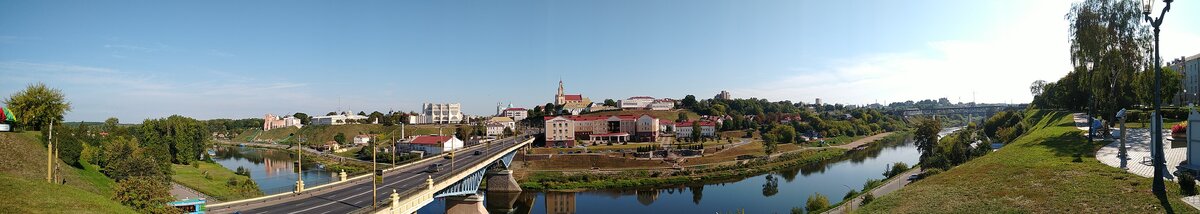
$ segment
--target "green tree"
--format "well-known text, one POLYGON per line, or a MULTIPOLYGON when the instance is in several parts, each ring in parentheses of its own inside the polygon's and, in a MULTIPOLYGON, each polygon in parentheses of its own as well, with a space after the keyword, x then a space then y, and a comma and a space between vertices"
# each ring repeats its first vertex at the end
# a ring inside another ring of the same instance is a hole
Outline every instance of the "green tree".
POLYGON ((681 111, 677 113, 677 118, 676 122, 684 122, 689 120, 688 116, 685 111, 681 111))
MULTIPOLYGON (((1149 69, 1141 72, 1137 75, 1137 83, 1135 88, 1137 93, 1138 103, 1148 107, 1153 105, 1155 71, 1153 69, 1149 69)), ((1182 89, 1182 84, 1183 74, 1172 69, 1164 67, 1162 70, 1162 84, 1159 92, 1163 102, 1169 102, 1170 98, 1178 93, 1180 93, 1182 89)))
POLYGON ((16 116, 16 121, 29 129, 39 131, 45 128, 52 122, 57 123, 61 123, 64 114, 72 109, 70 102, 66 101, 65 95, 58 89, 48 87, 43 83, 40 82, 28 85, 26 88, 13 94, 8 98, 4 100, 4 104, 12 110, 16 116))
POLYGON ((815 193, 809 197, 808 197, 806 205, 806 210, 809 212, 813 212, 818 211, 824 209, 830 205, 827 197, 819 193, 815 193))
POLYGON ((617 102, 611 99, 605 99, 603 103, 604 106, 619 107, 617 102))
POLYGON ((105 120, 105 124, 104 129, 106 131, 110 131, 110 132, 116 129, 116 128, 119 124, 119 119, 115 117, 110 117, 105 120))
POLYGON ((342 133, 338 133, 334 135, 333 140, 339 144, 345 144, 346 142, 346 136, 342 133))
POLYGON ((142 213, 178 213, 179 211, 171 207, 167 207, 166 203, 172 201, 172 197, 169 192, 170 188, 166 181, 158 178, 144 177, 132 177, 119 180, 114 188, 114 193, 113 200, 117 201, 124 205, 131 207, 142 213))
POLYGON ((786 144, 796 142, 797 134, 794 128, 790 126, 778 124, 775 124, 769 132, 776 137, 777 143, 786 144))
POLYGON ((691 137, 693 142, 699 142, 702 136, 702 129, 700 125, 701 121, 693 121, 692 126, 691 137))
POLYGON ((937 147, 939 138, 938 134, 941 130, 941 123, 939 120, 930 118, 922 118, 915 121, 917 129, 914 134, 914 140, 921 155, 919 159, 921 164, 925 165, 929 159, 929 158, 933 156, 935 147, 937 147))
POLYGON ((773 134, 769 133, 763 133, 765 134, 761 134, 763 145, 764 153, 768 156, 772 154, 776 146, 777 140, 778 137, 773 134))
POLYGON ((1141 2, 1133 0, 1086 0, 1081 2, 1073 3, 1071 9, 1065 17, 1070 24, 1068 37, 1071 62, 1079 70, 1086 72, 1079 86, 1092 95, 1090 99, 1104 101, 1095 103, 1097 114, 1102 116, 1113 115, 1118 109, 1131 106, 1138 98, 1134 89, 1136 72, 1151 65, 1147 55, 1151 47, 1149 26, 1141 23, 1144 16, 1141 10, 1141 2), (1091 61, 1094 66, 1089 70, 1085 65, 1091 61))
POLYGON ((691 109, 697 106, 698 102, 695 96, 693 95, 686 95, 684 99, 682 99, 681 104, 682 104, 684 108, 691 109))
POLYGON ((305 113, 299 112, 295 113, 292 116, 300 120, 302 125, 309 125, 311 122, 311 117, 305 113))
POLYGON ((503 135, 506 136, 513 136, 514 134, 514 133, 513 129, 509 127, 505 127, 503 131, 503 135))
POLYGON ((151 150, 154 155, 167 155, 162 160, 180 164, 189 164, 193 161, 197 161, 204 152, 205 146, 209 137, 209 126, 202 122, 194 119, 177 115, 173 115, 169 117, 161 119, 146 119, 138 129, 139 136, 142 146, 151 150))
POLYGON ((101 166, 108 177, 118 180, 124 179, 130 177, 144 177, 164 179, 170 174, 169 160, 159 160, 149 154, 147 150, 141 148, 136 139, 127 139, 122 136, 118 136, 105 143, 103 147, 103 156, 101 166))

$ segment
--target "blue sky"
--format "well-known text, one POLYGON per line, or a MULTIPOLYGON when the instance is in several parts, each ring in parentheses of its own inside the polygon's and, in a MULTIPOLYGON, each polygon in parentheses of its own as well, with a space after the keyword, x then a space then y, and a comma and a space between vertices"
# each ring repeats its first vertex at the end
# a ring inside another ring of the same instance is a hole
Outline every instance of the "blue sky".
MULTIPOLYGON (((568 93, 581 93, 596 101, 642 95, 679 98, 690 93, 704 98, 726 89, 739 98, 752 97, 810 102, 817 96, 828 102, 857 104, 943 97, 969 102, 973 93, 981 102, 1029 102, 1028 83, 1038 79, 1056 80, 1068 70, 1065 14, 1072 1, 674 1, 258 1, 149 2, 141 1, 0 1, 0 96, 7 96, 36 81, 64 90, 75 109, 65 117, 72 121, 98 121, 114 115, 126 123, 177 114, 204 119, 260 117, 264 114, 302 112, 317 114, 349 108, 354 111, 417 110, 422 102, 461 102, 468 114, 491 114, 497 101, 527 107, 550 102, 558 80, 564 80, 568 93)), ((1163 30, 1163 57, 1200 54, 1199 4, 1182 0, 1174 4, 1163 30)))

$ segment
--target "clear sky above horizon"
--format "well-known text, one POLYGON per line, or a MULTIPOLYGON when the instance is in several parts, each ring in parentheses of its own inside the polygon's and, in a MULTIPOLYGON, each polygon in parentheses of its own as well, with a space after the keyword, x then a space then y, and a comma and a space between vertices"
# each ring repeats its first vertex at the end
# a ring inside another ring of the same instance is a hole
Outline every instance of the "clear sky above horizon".
MULTIPOLYGON (((897 1, 763 1, 675 0, 549 1, 161 1, 0 1, 0 97, 5 97, 37 81, 63 90, 75 109, 66 115, 68 121, 100 121, 113 116, 127 123, 177 114, 201 119, 261 117, 265 113, 284 114, 303 112, 313 115, 339 110, 366 111, 417 111, 422 102, 462 102, 467 115, 493 114, 497 101, 527 108, 550 102, 560 79, 565 82, 567 93, 580 93, 595 101, 641 96, 680 98, 689 94, 706 99, 725 89, 735 97, 809 102, 818 97, 830 103, 865 104, 948 97, 951 101, 1029 102, 1028 84, 1036 79, 1056 80, 1069 70, 1066 13, 1072 1, 961 1, 939 0, 897 1)), ((1200 3, 1176 0, 1162 28, 1163 58, 1200 54, 1200 3)))

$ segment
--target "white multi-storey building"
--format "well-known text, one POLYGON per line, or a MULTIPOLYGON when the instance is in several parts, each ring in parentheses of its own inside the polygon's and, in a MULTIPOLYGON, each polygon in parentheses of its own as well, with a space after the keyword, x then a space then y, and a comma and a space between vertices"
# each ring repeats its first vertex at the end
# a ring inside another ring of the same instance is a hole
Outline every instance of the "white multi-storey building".
POLYGON ((326 116, 317 116, 312 118, 311 124, 316 125, 342 125, 347 124, 356 123, 360 120, 368 119, 368 117, 366 116, 352 114, 348 112, 343 112, 342 114, 338 114, 326 116))
POLYGON ((465 116, 461 112, 461 105, 458 103, 436 104, 430 103, 424 103, 420 114, 409 116, 410 123, 417 124, 444 124, 461 123, 465 116))
POLYGON ((511 118, 516 121, 520 121, 523 120, 528 117, 528 113, 526 109, 522 108, 506 108, 508 109, 504 109, 501 116, 507 117, 511 118))
POLYGON ((301 120, 290 115, 282 118, 278 116, 271 114, 266 114, 264 117, 263 131, 268 131, 272 129, 293 126, 298 128, 302 127, 301 120))
POLYGON ((669 99, 656 99, 652 97, 644 96, 637 96, 635 97, 631 97, 627 99, 618 101, 619 105, 622 109, 638 109, 661 110, 668 110, 673 109, 675 105, 673 100, 669 99))

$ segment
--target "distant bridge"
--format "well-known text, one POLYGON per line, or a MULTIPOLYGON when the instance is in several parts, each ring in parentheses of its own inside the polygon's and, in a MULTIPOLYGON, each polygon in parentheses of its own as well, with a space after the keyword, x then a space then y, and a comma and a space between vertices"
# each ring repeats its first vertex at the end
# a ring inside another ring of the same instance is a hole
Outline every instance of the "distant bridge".
POLYGON ((444 159, 445 154, 437 155, 411 163, 384 170, 383 182, 378 184, 376 199, 378 207, 372 208, 371 175, 364 175, 346 180, 311 188, 298 193, 290 192, 250 199, 209 205, 209 211, 213 213, 403 213, 413 213, 438 198, 447 198, 446 211, 456 213, 487 213, 482 203, 482 198, 479 194, 479 185, 487 178, 488 192, 520 192, 519 186, 512 177, 509 168, 517 151, 533 141, 531 137, 526 139, 512 138, 494 141, 489 145, 481 144, 457 150, 452 168, 450 159, 444 159), (442 171, 431 173, 424 172, 431 164, 440 164, 442 171), (483 154, 474 155, 477 150, 483 154))
POLYGON ((913 108, 901 110, 893 110, 891 113, 895 115, 901 116, 906 118, 915 116, 930 115, 974 115, 989 116, 1001 111, 1010 110, 1017 110, 1024 109, 1029 105, 1025 104, 1006 104, 1004 105, 984 105, 974 106, 952 107, 944 107, 921 109, 913 108))

